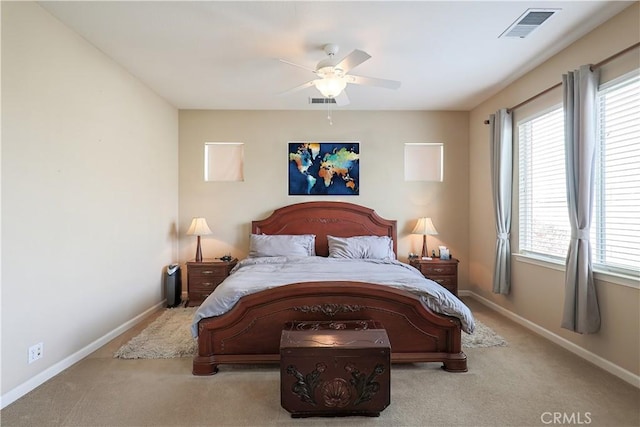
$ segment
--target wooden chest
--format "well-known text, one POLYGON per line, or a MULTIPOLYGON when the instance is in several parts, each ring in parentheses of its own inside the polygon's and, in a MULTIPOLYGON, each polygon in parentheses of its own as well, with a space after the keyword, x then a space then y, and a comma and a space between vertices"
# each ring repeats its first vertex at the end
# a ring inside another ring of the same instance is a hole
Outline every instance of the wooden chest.
POLYGON ((390 404, 390 345, 386 332, 379 323, 371 320, 355 321, 292 322, 287 324, 281 335, 280 352, 281 382, 281 406, 290 412, 292 417, 361 415, 368 416, 377 416, 390 404))

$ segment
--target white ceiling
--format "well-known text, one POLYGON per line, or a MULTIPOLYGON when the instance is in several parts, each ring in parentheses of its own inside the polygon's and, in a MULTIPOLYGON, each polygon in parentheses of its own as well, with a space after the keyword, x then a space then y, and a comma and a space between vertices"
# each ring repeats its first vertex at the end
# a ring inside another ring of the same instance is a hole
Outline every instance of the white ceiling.
POLYGON ((183 1, 39 2, 43 7, 116 61, 179 109, 280 109, 297 110, 327 108, 309 104, 309 97, 321 96, 314 87, 286 96, 278 94, 316 77, 312 72, 280 62, 279 58, 312 68, 325 56, 321 46, 329 42, 340 45, 339 59, 355 49, 365 50, 372 58, 352 70, 353 74, 402 81, 402 86, 397 91, 382 88, 348 85, 347 91, 352 104, 342 108, 358 110, 469 110, 634 2, 610 1, 531 1, 256 1, 183 1), (555 8, 562 9, 524 40, 497 37, 529 8, 555 8))

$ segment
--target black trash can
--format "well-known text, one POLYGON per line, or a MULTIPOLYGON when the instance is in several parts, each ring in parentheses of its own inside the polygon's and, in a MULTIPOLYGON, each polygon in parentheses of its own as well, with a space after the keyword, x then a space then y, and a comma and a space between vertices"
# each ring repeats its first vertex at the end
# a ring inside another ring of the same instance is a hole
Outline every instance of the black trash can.
POLYGON ((181 273, 181 269, 179 264, 172 264, 167 266, 165 281, 166 297, 167 303, 167 307, 175 307, 181 304, 182 280, 181 273))

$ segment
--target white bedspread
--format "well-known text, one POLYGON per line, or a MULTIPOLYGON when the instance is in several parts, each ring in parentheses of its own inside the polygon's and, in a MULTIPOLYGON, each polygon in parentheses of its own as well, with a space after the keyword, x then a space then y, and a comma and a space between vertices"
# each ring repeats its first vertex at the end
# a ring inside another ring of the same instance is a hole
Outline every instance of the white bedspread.
POLYGON ((192 326, 192 335, 196 338, 198 331, 197 324, 203 318, 222 315, 231 309, 241 297, 267 289, 292 283, 316 281, 355 281, 386 285, 408 291, 419 296, 428 308, 438 313, 453 316, 461 320, 462 328, 466 333, 472 333, 474 329, 474 319, 469 309, 457 298, 446 289, 435 282, 425 278, 418 270, 407 264, 390 260, 360 260, 314 257, 272 257, 248 258, 239 262, 229 275, 203 303, 195 313, 192 326))

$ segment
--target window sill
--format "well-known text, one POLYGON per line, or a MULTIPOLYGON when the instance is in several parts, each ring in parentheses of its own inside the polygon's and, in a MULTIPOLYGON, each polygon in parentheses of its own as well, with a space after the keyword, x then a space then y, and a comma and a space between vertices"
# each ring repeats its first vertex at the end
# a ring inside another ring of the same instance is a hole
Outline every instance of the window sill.
MULTIPOLYGON (((594 272, 594 279, 598 281, 602 281, 618 285, 629 287, 636 289, 640 289, 640 278, 637 276, 625 275, 596 269, 594 272)), ((564 263, 553 259, 534 256, 534 255, 514 253, 512 255, 517 261, 535 265, 559 271, 565 271, 565 267, 564 263)))

